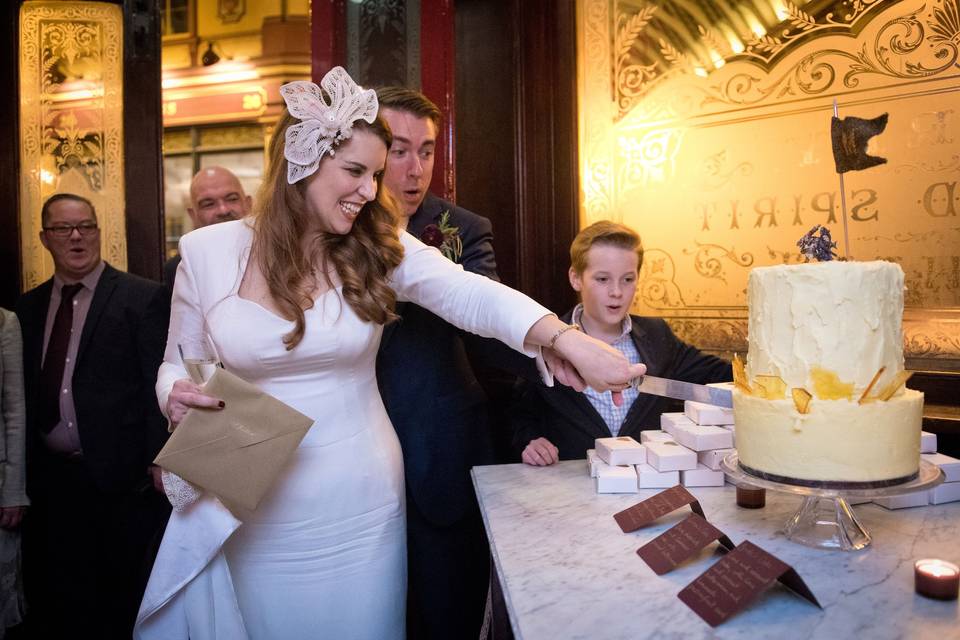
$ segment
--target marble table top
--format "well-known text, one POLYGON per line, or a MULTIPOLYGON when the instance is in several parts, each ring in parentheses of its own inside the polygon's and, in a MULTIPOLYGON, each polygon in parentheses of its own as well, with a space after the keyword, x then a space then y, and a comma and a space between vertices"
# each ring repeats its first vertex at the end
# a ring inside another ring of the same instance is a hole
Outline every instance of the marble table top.
POLYGON ((597 495, 584 461, 567 461, 545 468, 518 464, 475 467, 473 479, 516 640, 680 638, 789 639, 802 638, 931 638, 937 640, 960 637, 960 608, 957 601, 935 601, 914 594, 914 562, 931 556, 960 563, 960 503, 890 511, 871 503, 853 507, 874 542, 864 550, 849 552, 812 549, 787 540, 777 532, 800 505, 802 497, 768 491, 765 509, 749 510, 736 507, 734 486, 690 489, 703 506, 707 519, 738 544, 747 539, 794 567, 821 602, 822 610, 777 584, 747 608, 717 628, 713 629, 676 597, 678 592, 720 558, 713 545, 665 576, 658 576, 636 555, 635 550, 687 516, 691 509, 679 510, 632 534, 623 534, 611 515, 653 495, 659 490, 642 490, 637 494, 597 495))

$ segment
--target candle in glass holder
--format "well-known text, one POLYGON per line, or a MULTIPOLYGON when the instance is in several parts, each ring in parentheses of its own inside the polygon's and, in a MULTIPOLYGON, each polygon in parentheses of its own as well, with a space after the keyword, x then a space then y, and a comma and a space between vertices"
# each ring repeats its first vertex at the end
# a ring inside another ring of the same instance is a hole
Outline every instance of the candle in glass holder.
POLYGON ((944 600, 957 599, 960 586, 960 567, 953 563, 938 559, 922 559, 915 562, 915 588, 916 592, 926 597, 944 600))

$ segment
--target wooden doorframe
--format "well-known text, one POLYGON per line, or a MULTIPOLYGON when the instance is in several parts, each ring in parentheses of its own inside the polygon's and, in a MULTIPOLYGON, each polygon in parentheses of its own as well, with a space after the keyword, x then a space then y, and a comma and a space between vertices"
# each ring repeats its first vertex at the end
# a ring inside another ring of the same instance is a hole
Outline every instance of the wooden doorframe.
POLYGON ((160 16, 158 3, 152 0, 121 0, 124 18, 123 104, 125 215, 128 272, 157 281, 162 280, 162 268, 165 257, 165 231, 162 142, 163 137, 160 16))

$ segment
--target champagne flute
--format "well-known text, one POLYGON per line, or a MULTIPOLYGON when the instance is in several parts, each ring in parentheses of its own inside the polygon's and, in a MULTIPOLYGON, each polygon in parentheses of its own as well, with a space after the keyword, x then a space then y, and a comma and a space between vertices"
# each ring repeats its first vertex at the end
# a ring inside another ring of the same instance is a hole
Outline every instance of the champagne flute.
POLYGON ((202 385, 211 378, 217 367, 223 367, 213 342, 206 332, 182 336, 178 343, 178 347, 184 367, 192 380, 198 385, 202 385))

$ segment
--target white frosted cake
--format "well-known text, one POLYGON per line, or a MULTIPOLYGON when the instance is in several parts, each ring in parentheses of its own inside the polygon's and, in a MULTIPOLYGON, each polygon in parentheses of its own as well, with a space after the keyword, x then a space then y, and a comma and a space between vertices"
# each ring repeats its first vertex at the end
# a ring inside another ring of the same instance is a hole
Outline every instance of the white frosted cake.
POLYGON ((828 262, 757 268, 750 273, 748 288, 748 353, 745 371, 735 363, 734 409, 739 460, 746 470, 775 480, 798 481, 803 484, 838 483, 894 484, 916 476, 919 466, 923 394, 904 387, 902 332, 904 277, 900 266, 886 262, 828 262))

